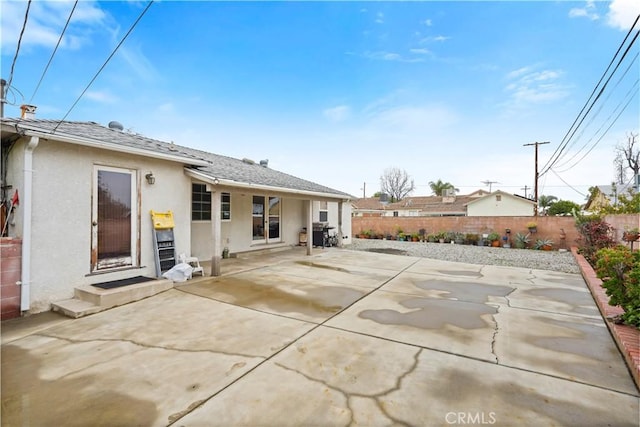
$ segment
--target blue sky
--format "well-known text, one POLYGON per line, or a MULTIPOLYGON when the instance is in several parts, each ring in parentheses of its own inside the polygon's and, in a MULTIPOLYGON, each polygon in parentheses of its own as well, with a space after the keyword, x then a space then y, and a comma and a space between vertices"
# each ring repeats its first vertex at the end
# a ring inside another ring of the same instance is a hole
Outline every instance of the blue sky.
MULTIPOLYGON (((526 185, 530 194, 534 179, 534 149, 523 144, 550 140, 539 148, 541 170, 560 144, 640 10, 640 3, 630 0, 607 2, 538 1, 534 2, 208 2, 158 1, 151 7, 74 108, 70 108, 146 6, 148 2, 79 2, 63 39, 35 96, 34 92, 74 3, 33 1, 12 79, 5 116, 18 117, 20 103, 37 105, 36 117, 99 122, 119 121, 131 132, 238 158, 268 159, 270 167, 358 196, 374 194, 385 169, 395 167, 406 171, 417 184, 413 195, 430 195, 429 182, 440 179, 453 183, 464 194, 487 186, 481 181, 496 181, 491 188, 524 195, 526 185)), ((640 42, 636 42, 555 168, 540 179, 540 193, 582 203, 590 185, 612 183, 614 147, 640 128, 638 87, 640 42), (606 133, 607 129, 627 101, 629 105, 606 133)), ((8 81, 27 1, 0 1, 2 25, 1 76, 8 81)))

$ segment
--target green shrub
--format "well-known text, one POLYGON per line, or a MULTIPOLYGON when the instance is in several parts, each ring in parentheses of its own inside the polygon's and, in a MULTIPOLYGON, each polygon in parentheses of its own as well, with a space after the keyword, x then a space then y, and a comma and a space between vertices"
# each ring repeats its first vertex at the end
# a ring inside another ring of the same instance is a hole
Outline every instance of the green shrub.
POLYGON ((640 328, 640 251, 631 252, 626 246, 619 245, 614 247, 601 249, 595 254, 596 262, 595 270, 598 277, 602 279, 606 294, 610 297, 609 304, 613 306, 619 306, 625 311, 621 318, 625 323, 640 328))

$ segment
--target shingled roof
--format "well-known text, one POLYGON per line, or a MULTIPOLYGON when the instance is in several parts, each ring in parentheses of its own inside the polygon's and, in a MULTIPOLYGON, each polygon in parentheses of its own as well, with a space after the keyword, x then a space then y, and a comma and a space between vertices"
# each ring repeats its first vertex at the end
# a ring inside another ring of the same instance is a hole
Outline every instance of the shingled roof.
POLYGON ((137 134, 106 127, 94 122, 61 121, 56 120, 1 118, 4 135, 7 129, 12 129, 11 133, 37 136, 53 140, 61 140, 72 143, 93 143, 101 148, 118 150, 124 147, 134 150, 140 155, 152 157, 162 157, 170 160, 182 162, 189 169, 212 179, 225 180, 228 185, 233 185, 233 183, 263 186, 283 189, 325 194, 330 197, 354 198, 349 194, 306 180, 281 172, 254 162, 232 158, 150 138, 137 134))

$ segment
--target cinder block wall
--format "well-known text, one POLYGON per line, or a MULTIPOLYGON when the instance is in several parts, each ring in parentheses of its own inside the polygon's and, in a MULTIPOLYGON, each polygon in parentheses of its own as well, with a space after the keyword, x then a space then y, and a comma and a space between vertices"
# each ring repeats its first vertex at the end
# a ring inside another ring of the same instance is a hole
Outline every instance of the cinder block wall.
POLYGON ((21 254, 22 240, 17 238, 6 238, 0 238, 0 290, 1 312, 1 320, 5 320, 13 318, 20 317, 21 313, 20 306, 20 287, 16 283, 21 279, 21 254))
MULTIPOLYGON (((414 233, 424 228, 427 234, 443 231, 452 231, 466 233, 487 234, 494 231, 504 236, 506 228, 511 230, 512 237, 518 232, 527 233, 527 223, 534 220, 538 226, 534 238, 548 238, 553 240, 555 249, 562 247, 562 229, 566 235, 564 240, 566 248, 577 245, 580 236, 575 226, 575 219, 571 217, 540 216, 536 217, 396 217, 365 216, 363 217, 352 217, 352 232, 354 236, 365 230, 372 230, 377 233, 390 234, 395 235, 399 227, 406 233, 414 233)), ((628 228, 640 227, 640 212, 639 214, 607 215, 603 219, 613 227, 617 240, 621 241, 624 230, 628 228)))
POLYGON ((354 235, 358 234, 362 231, 370 229, 377 233, 388 233, 395 235, 399 226, 406 233, 412 233, 424 228, 427 234, 443 231, 451 231, 465 233, 487 234, 494 231, 504 236, 506 229, 510 229, 512 238, 517 232, 528 233, 526 225, 531 221, 535 221, 538 227, 534 238, 548 238, 553 240, 555 249, 561 247, 561 230, 564 229, 565 235, 565 247, 568 248, 575 245, 579 235, 575 227, 575 221, 573 217, 531 217, 526 217, 352 217, 352 231, 354 235))

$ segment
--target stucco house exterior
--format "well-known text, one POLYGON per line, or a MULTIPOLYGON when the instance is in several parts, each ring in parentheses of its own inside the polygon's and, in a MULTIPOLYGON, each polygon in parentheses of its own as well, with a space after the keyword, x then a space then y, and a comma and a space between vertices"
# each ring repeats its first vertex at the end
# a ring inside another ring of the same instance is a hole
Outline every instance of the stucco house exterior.
POLYGON ((591 193, 583 208, 585 211, 596 212, 605 207, 617 204, 619 196, 624 194, 628 196, 636 193, 634 186, 629 183, 628 184, 608 185, 598 185, 594 186, 596 190, 591 193))
MULTIPOLYGON (((10 200, 15 191, 19 192, 19 204, 8 220, 8 235, 22 239, 21 310, 34 313, 48 310, 51 302, 71 298, 74 287, 139 276, 156 277, 153 231, 150 211, 172 212, 175 221, 174 236, 176 253, 212 261, 211 274, 218 275, 223 249, 233 253, 298 245, 302 228, 310 230, 318 223, 332 227, 342 243, 351 243, 351 195, 271 169, 266 161, 256 162, 222 156, 126 132, 115 122, 108 127, 96 123, 47 120, 32 118, 1 118, 3 200, 10 200)), ((307 238, 307 254, 312 252, 312 239, 307 238)))
POLYGON ((506 193, 500 190, 497 190, 491 193, 475 199, 466 204, 467 216, 534 216, 534 212, 536 204, 534 201, 521 196, 506 193))

